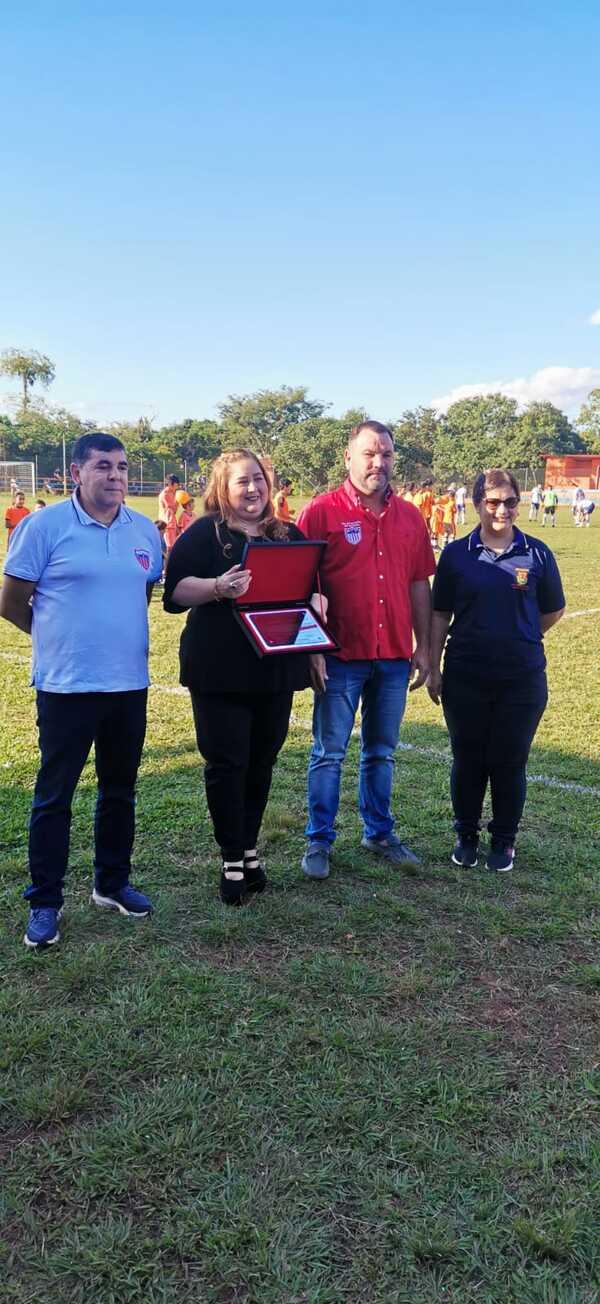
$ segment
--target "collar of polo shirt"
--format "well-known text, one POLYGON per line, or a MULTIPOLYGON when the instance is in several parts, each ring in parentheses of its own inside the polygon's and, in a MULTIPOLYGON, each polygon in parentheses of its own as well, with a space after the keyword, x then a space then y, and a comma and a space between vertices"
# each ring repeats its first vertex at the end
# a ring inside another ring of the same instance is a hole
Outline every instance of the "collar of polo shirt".
POLYGON ((109 529, 116 524, 126 521, 131 522, 133 519, 125 503, 121 503, 117 514, 111 523, 107 525, 90 516, 81 505, 78 493, 78 489, 75 489, 70 497, 75 511, 79 520, 82 525, 95 525, 105 529, 109 529))

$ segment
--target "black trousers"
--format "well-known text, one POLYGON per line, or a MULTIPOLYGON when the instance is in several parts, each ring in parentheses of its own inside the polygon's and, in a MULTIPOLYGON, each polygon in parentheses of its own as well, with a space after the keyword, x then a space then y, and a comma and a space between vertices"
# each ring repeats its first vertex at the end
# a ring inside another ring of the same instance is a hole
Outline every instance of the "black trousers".
POLYGON ((102 894, 109 895, 123 887, 129 878, 135 829, 135 784, 145 736, 147 689, 127 692, 60 694, 37 691, 37 718, 41 762, 35 786, 29 833, 29 857, 32 882, 24 894, 32 906, 61 907, 63 899, 63 886, 68 862, 72 798, 91 748, 95 743, 95 760, 98 789, 94 828, 95 838, 95 884, 102 894))
POLYGON ((205 784, 207 801, 213 824, 215 837, 225 860, 241 860, 245 849, 255 848, 270 789, 273 767, 287 734, 293 698, 293 692, 265 693, 199 693, 191 690, 191 695, 198 747, 205 760, 205 784))
POLYGON ((468 672, 449 665, 444 668, 442 687, 442 704, 452 746, 451 795, 455 819, 455 829, 461 835, 474 835, 478 830, 486 788, 489 780, 492 806, 492 819, 487 827, 492 835, 510 844, 514 841, 526 799, 526 766, 531 745, 547 702, 546 676, 544 670, 525 673, 518 679, 502 682, 478 679, 468 672))

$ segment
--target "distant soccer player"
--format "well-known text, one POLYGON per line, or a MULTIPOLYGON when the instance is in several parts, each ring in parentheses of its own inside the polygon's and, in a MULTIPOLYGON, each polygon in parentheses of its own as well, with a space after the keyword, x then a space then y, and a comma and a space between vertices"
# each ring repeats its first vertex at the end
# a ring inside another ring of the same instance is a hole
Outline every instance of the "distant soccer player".
POLYGON ((533 521, 537 520, 540 506, 542 502, 542 496, 543 492, 541 486, 538 482, 533 488, 531 492, 530 499, 529 520, 533 521))
POLYGON ((556 523, 556 510, 558 503, 558 495, 554 487, 550 485, 544 490, 543 501, 543 510, 542 527, 544 528, 548 519, 552 528, 554 528, 556 523))
POLYGON ((456 518, 456 524, 461 525, 465 524, 466 514, 466 485, 462 485, 456 488, 455 499, 457 513, 456 518))

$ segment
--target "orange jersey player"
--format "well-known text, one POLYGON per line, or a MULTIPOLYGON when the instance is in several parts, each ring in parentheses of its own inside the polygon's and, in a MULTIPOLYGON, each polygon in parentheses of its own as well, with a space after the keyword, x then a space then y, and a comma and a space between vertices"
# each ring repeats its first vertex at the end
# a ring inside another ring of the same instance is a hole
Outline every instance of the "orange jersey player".
POLYGON ((273 502, 275 518, 283 522, 288 523, 293 519, 295 512, 289 506, 287 500, 292 488, 292 482, 288 479, 283 479, 280 483, 280 489, 274 494, 273 502))
POLYGON ((5 523, 7 530, 7 547, 10 546, 11 538, 17 525, 30 514, 30 509, 25 506, 25 495, 23 491, 17 490, 15 494, 14 504, 8 507, 5 513, 5 523))

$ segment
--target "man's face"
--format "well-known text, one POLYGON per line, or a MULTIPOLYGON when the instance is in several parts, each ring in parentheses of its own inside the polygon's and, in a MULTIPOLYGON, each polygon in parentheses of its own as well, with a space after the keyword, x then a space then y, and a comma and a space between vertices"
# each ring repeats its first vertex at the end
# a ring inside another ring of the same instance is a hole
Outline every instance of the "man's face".
POLYGON ((367 495, 384 493, 391 478, 394 460, 394 448, 391 438, 387 435, 379 434, 369 429, 364 429, 352 440, 345 452, 345 465, 352 483, 360 493, 367 495))
POLYGON ((22 492, 18 492, 15 496, 15 506, 19 508, 23 507, 25 503, 25 494, 22 492))
POLYGON ((72 463, 70 468, 71 476, 79 488, 82 504, 85 508, 87 503, 90 507, 101 513, 109 513, 112 508, 116 514, 127 492, 128 482, 128 465, 125 450, 117 448, 106 452, 92 448, 88 458, 82 463, 72 463))

